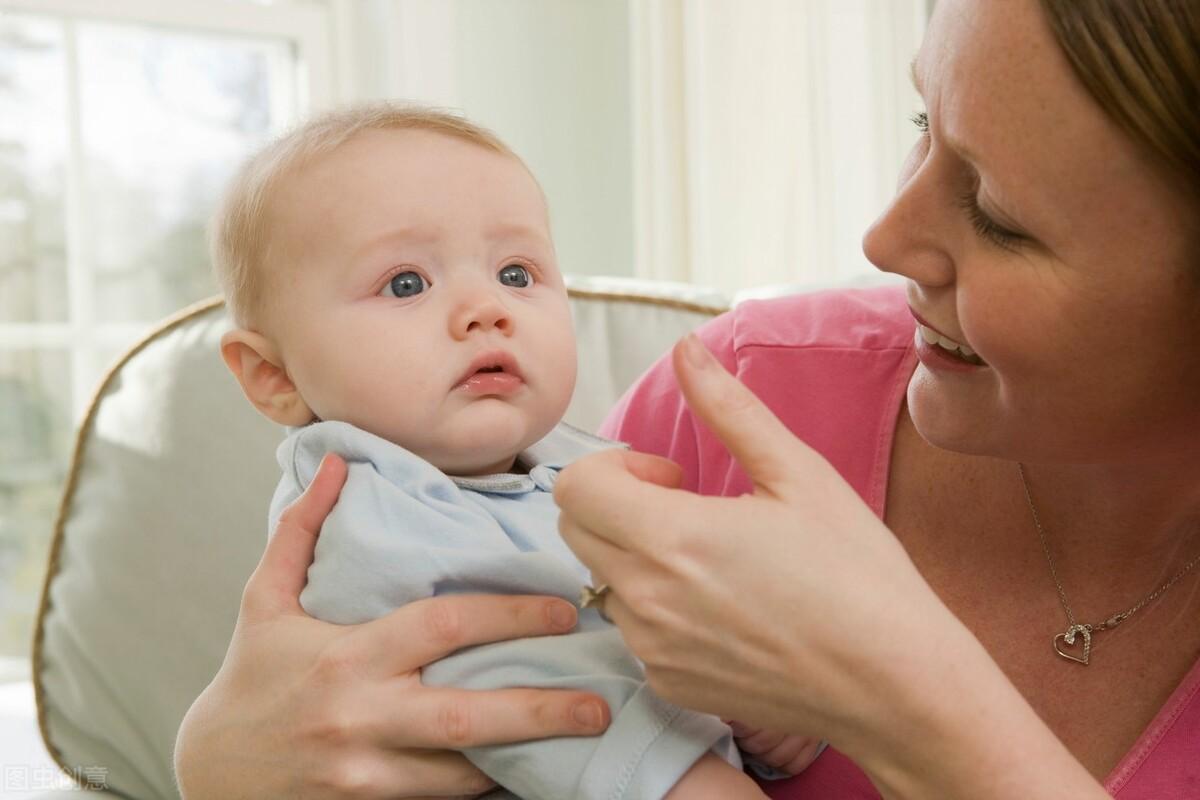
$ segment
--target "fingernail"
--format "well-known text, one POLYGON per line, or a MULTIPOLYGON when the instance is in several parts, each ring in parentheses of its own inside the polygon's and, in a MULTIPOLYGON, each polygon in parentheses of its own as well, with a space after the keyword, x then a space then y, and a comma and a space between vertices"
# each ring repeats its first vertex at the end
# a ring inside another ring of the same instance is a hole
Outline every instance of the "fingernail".
POLYGON ((684 339, 684 354, 691 365, 699 369, 707 368, 712 362, 712 356, 694 333, 688 333, 684 339))
POLYGON ((573 607, 563 602, 550 603, 547 609, 547 615, 553 628, 564 631, 572 629, 576 622, 576 613, 573 607))
POLYGON ((573 716, 575 720, 581 727, 591 730, 599 727, 602 721, 602 715, 600 710, 593 702, 586 702, 576 706, 573 712, 573 716))

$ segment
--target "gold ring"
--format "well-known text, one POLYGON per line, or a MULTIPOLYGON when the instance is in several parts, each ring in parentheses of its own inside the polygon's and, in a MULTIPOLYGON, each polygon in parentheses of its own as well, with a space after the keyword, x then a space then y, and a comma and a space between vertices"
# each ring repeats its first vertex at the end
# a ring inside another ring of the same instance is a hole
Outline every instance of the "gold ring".
POLYGON ((605 602, 607 597, 611 590, 607 584, 602 584, 596 587, 590 586, 584 586, 581 593, 580 606, 582 608, 594 607, 598 612, 602 619, 609 622, 612 621, 605 612, 605 602))

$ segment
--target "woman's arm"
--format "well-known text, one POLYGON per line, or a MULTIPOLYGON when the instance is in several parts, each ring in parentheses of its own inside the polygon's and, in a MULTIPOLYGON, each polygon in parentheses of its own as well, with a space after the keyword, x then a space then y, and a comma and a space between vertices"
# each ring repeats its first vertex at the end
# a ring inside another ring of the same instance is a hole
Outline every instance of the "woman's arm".
POLYGON ((583 692, 518 690, 483 692, 423 687, 420 680, 421 667, 464 646, 517 637, 562 633, 575 627, 575 609, 559 599, 509 596, 456 596, 415 602, 369 624, 344 626, 320 622, 303 613, 298 601, 322 522, 335 502, 347 472, 343 461, 330 456, 300 499, 286 510, 244 592, 234 635, 221 670, 185 715, 175 746, 175 771, 181 794, 188 800, 276 797, 315 798, 389 798, 479 794, 494 784, 452 749, 562 735, 595 735, 608 725, 608 708, 601 698, 583 692))
POLYGON ((890 797, 1056 798, 1106 797, 1102 789, 1042 723, 972 635, 937 598, 895 538, 824 458, 799 441, 690 336, 673 353, 674 370, 692 413, 726 445, 753 482, 753 492, 733 498, 701 497, 679 489, 684 472, 663 458, 625 451, 600 453, 563 470, 554 491, 562 510, 560 529, 573 551, 612 588, 605 610, 620 627, 629 647, 644 661, 650 686, 672 702, 767 728, 824 737, 857 762, 890 797))
MULTIPOLYGON (((944 639, 942 647, 929 649, 920 673, 894 670, 895 692, 892 702, 876 711, 857 739, 839 744, 866 772, 886 799, 905 800, 933 797, 1009 800, 1020 798, 1035 800, 1107 800, 1109 795, 1044 724, 977 640, 964 627, 955 644, 944 639)), ((934 623, 925 626, 927 642, 957 626, 953 623, 934 623)))

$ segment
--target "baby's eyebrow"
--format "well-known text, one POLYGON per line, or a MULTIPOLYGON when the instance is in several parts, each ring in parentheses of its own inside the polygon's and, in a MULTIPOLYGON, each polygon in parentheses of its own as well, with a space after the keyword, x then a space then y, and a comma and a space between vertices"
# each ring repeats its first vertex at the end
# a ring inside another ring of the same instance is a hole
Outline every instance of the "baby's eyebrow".
POLYGON ((365 259, 375 251, 401 242, 415 244, 429 243, 438 239, 438 232, 433 229, 415 226, 412 226, 390 230, 368 241, 353 254, 352 260, 356 262, 365 259))
POLYGON ((494 240, 518 238, 530 238, 545 241, 549 238, 544 231, 524 223, 500 223, 489 228, 487 233, 488 237, 494 240))
POLYGON ((919 94, 923 95, 922 83, 917 66, 918 57, 915 55, 910 64, 909 73, 912 84, 914 88, 919 94))

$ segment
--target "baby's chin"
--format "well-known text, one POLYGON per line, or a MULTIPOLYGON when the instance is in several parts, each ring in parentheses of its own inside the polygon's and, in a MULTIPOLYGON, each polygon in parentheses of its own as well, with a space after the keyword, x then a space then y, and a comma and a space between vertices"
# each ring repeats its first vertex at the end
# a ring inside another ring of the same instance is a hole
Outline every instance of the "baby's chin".
POLYGON ((476 438, 476 443, 440 452, 420 455, 444 473, 451 475, 467 477, 512 472, 518 455, 546 435, 553 426, 546 430, 530 431, 507 442, 493 442, 480 446, 476 438))
POLYGON ((406 421, 404 430, 392 430, 383 435, 427 461, 446 474, 465 477, 511 472, 518 455, 551 432, 562 415, 550 413, 560 409, 499 409, 477 413, 451 415, 435 420, 424 429, 414 429, 412 420, 406 421))
POLYGON ((431 457, 424 456, 427 460, 441 471, 449 475, 465 477, 479 476, 511 472, 515 471, 515 464, 517 457, 528 445, 519 447, 499 449, 483 448, 473 448, 467 452, 451 453, 441 453, 431 457))

